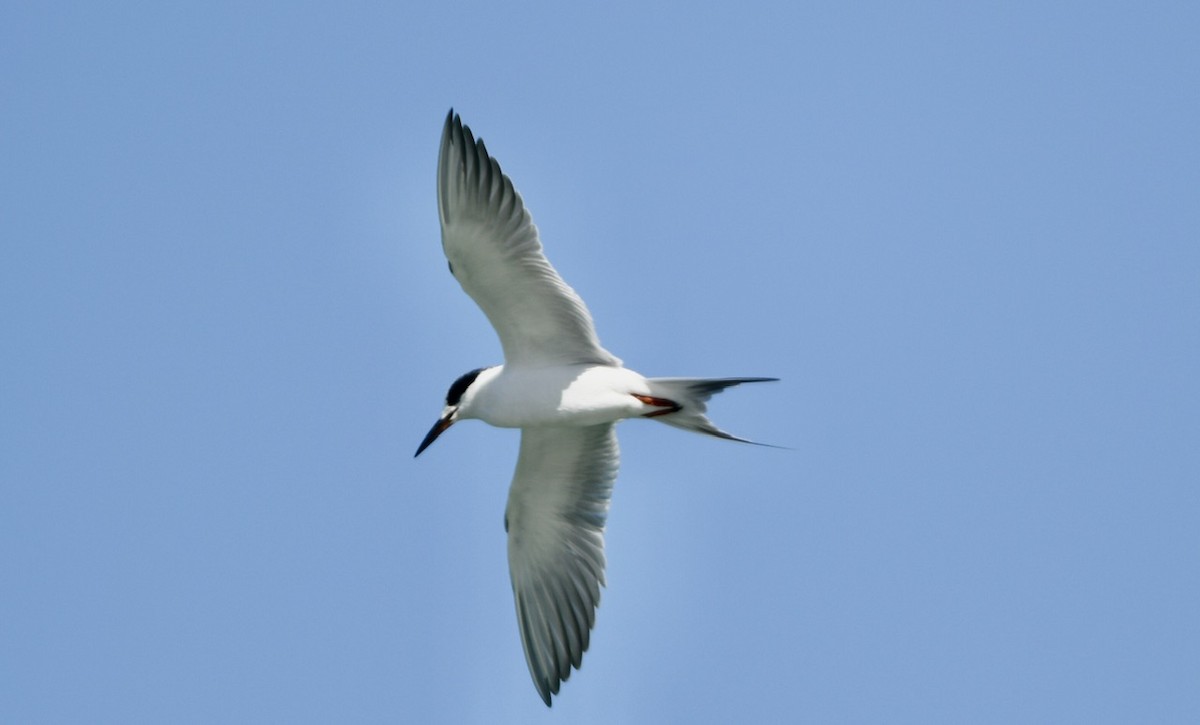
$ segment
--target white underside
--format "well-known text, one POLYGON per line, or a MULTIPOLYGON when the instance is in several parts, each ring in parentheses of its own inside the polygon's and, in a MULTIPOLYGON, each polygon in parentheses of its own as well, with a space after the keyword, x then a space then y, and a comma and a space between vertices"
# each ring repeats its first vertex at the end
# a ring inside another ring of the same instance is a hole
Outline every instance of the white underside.
POLYGON ((584 426, 601 424, 644 415, 657 409, 638 400, 634 395, 650 395, 650 389, 644 376, 626 368, 597 365, 530 367, 497 366, 483 371, 471 386, 458 411, 458 419, 476 418, 497 427, 584 426))

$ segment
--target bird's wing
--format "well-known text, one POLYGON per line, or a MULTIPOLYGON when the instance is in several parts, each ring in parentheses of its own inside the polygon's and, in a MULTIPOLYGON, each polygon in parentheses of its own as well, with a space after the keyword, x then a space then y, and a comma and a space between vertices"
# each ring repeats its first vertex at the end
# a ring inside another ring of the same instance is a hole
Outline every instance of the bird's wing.
POLYGON ((619 453, 614 423, 583 427, 530 427, 522 430, 520 452, 505 514, 510 570, 520 632, 528 666, 537 690, 548 706, 573 667, 578 669, 587 648, 604 579, 603 532, 613 485, 618 471, 619 453))
POLYGON ((488 318, 499 336, 507 366, 538 366, 550 364, 598 364, 617 365, 621 362, 600 346, 591 316, 580 296, 562 280, 543 253, 536 228, 517 191, 484 146, 452 110, 446 119, 440 147, 438 170, 438 196, 443 245, 453 275, 488 318))

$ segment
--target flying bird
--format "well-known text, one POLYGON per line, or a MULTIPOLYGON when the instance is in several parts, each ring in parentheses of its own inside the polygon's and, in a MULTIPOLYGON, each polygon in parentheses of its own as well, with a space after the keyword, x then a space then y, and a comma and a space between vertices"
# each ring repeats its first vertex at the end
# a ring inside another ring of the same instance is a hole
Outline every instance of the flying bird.
POLYGON ((650 418, 676 427, 734 441, 751 442, 718 429, 706 416, 706 401, 724 389, 744 383, 772 381, 776 378, 647 378, 627 368, 599 342, 590 313, 579 295, 562 279, 544 255, 538 232, 515 187, 483 144, 451 109, 444 124, 438 160, 437 195, 443 247, 452 274, 493 325, 503 348, 504 364, 474 369, 457 378, 449 388, 441 414, 415 452, 417 457, 458 420, 477 419, 498 427, 521 428, 520 450, 505 512, 509 566, 522 645, 533 683, 546 706, 587 650, 604 579, 605 562, 603 533, 619 459, 615 423, 628 418, 650 418))

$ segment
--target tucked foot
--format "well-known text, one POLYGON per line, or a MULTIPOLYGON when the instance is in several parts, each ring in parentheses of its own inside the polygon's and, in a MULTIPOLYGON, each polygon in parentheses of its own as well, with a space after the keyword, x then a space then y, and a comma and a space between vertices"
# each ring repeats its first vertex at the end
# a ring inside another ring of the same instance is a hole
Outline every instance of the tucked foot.
POLYGON ((677 412, 683 408, 679 404, 669 399, 637 394, 630 394, 644 404, 662 409, 646 413, 641 417, 655 417, 669 414, 677 412))

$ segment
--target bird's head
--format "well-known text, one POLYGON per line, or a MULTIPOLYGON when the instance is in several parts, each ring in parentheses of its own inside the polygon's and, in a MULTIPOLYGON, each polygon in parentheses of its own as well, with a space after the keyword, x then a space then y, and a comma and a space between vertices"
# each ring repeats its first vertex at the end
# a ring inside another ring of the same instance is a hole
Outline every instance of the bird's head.
POLYGON ((476 379, 485 368, 477 368, 462 375, 454 381, 447 392, 445 406, 438 420, 429 431, 415 453, 414 457, 418 456, 460 417, 460 412, 470 399, 470 390, 476 379))

